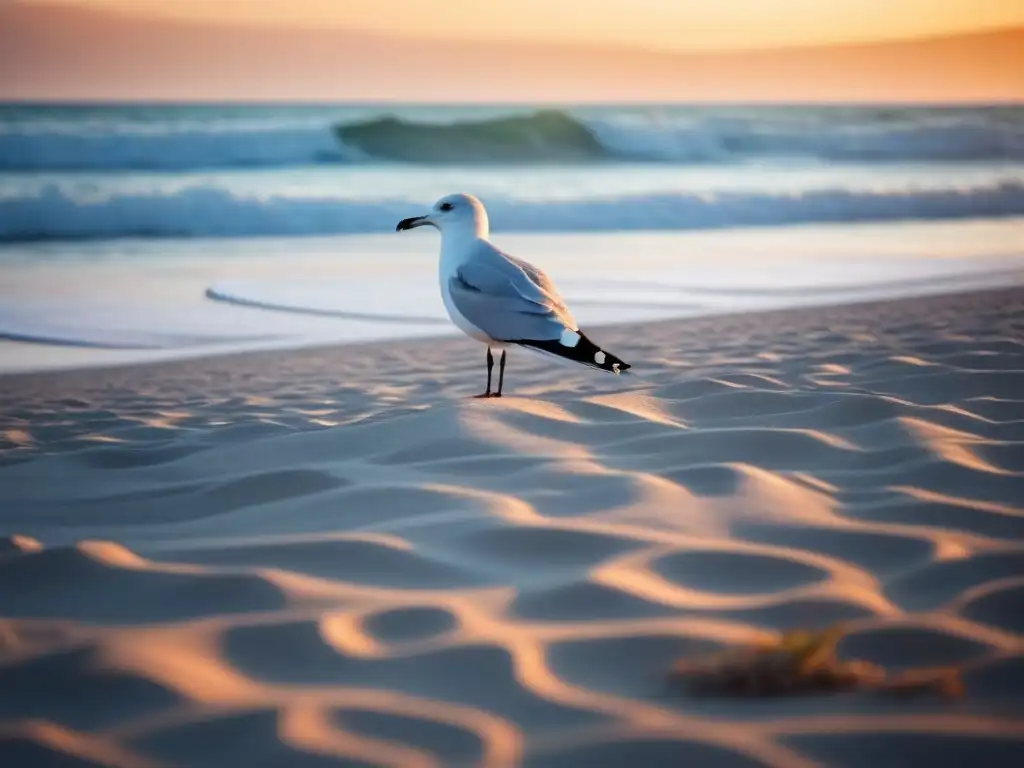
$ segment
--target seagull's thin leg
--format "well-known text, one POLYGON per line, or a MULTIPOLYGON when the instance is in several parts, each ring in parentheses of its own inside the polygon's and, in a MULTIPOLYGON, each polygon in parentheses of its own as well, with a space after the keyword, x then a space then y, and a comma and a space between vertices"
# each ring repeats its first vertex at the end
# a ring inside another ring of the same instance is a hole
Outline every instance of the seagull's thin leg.
POLYGON ((493 395, 496 397, 501 397, 502 393, 504 373, 506 361, 506 352, 503 348, 499 361, 499 378, 497 392, 493 395))
POLYGON ((474 396, 477 398, 488 398, 492 396, 491 391, 492 371, 494 362, 492 353, 490 348, 488 345, 487 352, 487 383, 486 390, 484 393, 474 396))

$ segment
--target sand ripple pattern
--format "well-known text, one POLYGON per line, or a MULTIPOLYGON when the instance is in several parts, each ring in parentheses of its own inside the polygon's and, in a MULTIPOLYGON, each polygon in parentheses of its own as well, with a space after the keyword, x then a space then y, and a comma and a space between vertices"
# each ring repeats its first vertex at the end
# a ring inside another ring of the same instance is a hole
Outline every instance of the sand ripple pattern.
POLYGON ((710 768, 1020 764, 1024 742, 1024 291, 1004 291, 891 303, 601 329, 593 334, 635 359, 643 379, 602 378, 514 355, 505 400, 468 401, 480 382, 479 349, 460 339, 223 358, 140 368, 4 379, 0 404, 0 766, 228 766, 706 766, 710 768), (842 619, 853 627, 840 652, 889 665, 964 664, 969 697, 962 703, 888 700, 867 695, 775 701, 710 701, 667 690, 663 675, 675 658, 765 636, 795 625, 822 626, 842 619))

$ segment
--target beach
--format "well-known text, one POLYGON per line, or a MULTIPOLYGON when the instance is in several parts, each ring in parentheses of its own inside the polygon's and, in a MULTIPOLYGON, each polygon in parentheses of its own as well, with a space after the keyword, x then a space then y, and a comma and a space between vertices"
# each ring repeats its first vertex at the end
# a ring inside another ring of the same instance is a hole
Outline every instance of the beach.
POLYGON ((1018 764, 1024 752, 1024 341, 1024 288, 1010 287, 826 306, 803 306, 595 326, 590 337, 634 365, 635 377, 568 368, 512 350, 502 399, 474 400, 484 381, 483 348, 465 338, 439 335, 189 357, 185 359, 9 374, 0 384, 0 766, 646 766, 898 767, 1018 764), (872 692, 775 697, 700 697, 667 683, 676 660, 836 623, 844 627, 838 653, 893 669, 954 666, 965 683, 963 698, 894 697, 872 692))

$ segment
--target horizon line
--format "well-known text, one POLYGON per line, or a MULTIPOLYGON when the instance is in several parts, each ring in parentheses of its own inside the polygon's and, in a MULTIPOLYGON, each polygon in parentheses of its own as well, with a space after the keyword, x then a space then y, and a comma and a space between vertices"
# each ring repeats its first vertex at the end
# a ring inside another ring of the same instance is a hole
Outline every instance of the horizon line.
POLYGON ((535 100, 482 101, 477 99, 409 100, 385 97, 372 99, 358 98, 291 99, 281 98, 252 99, 243 97, 209 98, 200 97, 192 100, 148 98, 50 99, 43 98, 23 99, 0 98, 0 107, 121 107, 125 106, 198 107, 236 106, 241 107, 317 107, 334 106, 430 108, 445 107, 478 107, 482 109, 493 107, 534 109, 538 111, 595 107, 621 108, 778 108, 837 109, 846 107, 873 108, 938 109, 976 109, 980 108, 1003 109, 1024 108, 1024 96, 1001 100, 951 100, 947 101, 911 100, 873 101, 852 99, 831 101, 789 100, 663 100, 584 100, 539 98, 535 100))

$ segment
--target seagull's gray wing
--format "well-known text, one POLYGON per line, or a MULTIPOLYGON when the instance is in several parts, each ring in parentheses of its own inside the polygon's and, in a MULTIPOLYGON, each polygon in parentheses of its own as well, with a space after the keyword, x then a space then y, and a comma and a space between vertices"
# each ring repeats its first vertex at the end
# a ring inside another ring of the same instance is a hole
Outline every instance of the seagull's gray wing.
POLYGON ((470 257, 459 268, 447 285, 455 307, 474 325, 496 340, 558 340, 566 329, 577 330, 576 323, 550 278, 540 269, 502 252, 487 242, 480 242, 470 257))

